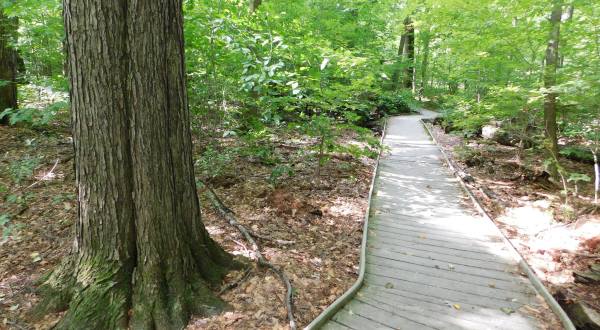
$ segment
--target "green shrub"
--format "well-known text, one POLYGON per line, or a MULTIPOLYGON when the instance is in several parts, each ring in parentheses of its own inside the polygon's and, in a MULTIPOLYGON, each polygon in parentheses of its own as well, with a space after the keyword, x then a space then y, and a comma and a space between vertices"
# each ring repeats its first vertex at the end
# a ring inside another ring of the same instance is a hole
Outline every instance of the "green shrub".
POLYGON ((35 127, 48 125, 60 111, 68 108, 68 102, 57 102, 43 109, 31 108, 26 108, 14 109, 10 108, 6 109, 0 113, 0 119, 8 116, 10 125, 15 125, 19 123, 24 123, 35 127))
POLYGON ((377 107, 378 111, 386 115, 407 114, 412 112, 416 110, 419 106, 417 101, 415 100, 410 91, 404 91, 397 93, 385 93, 378 96, 377 103, 377 107))
POLYGON ((27 156, 22 159, 14 161, 9 164, 9 172, 13 181, 17 184, 21 183, 23 180, 28 178, 32 176, 34 171, 39 165, 41 159, 34 157, 27 156))

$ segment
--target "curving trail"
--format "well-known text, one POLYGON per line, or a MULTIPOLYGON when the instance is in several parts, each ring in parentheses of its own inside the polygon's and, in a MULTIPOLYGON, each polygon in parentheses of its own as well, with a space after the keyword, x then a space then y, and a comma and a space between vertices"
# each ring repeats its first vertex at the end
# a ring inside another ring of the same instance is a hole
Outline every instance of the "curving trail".
POLYGON ((365 265, 365 275, 362 287, 332 317, 313 322, 308 328, 341 329, 508 329, 512 330, 544 328, 543 321, 534 316, 536 310, 549 308, 527 277, 523 276, 512 250, 505 242, 494 224, 479 215, 452 172, 444 165, 442 155, 421 124, 420 118, 433 117, 435 113, 424 110, 422 115, 394 117, 389 121, 384 142, 388 149, 381 158, 372 198, 369 218, 365 265))

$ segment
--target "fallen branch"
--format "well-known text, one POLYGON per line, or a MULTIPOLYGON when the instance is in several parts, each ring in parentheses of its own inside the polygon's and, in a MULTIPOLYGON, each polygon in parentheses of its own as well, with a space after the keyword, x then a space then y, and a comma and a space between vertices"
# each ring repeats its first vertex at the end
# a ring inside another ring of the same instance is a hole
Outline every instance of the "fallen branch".
POLYGON ((200 185, 205 189, 205 194, 222 217, 231 225, 237 228, 238 230, 251 245, 255 252, 258 265, 269 269, 278 275, 278 276, 287 288, 286 301, 290 329, 295 330, 296 326, 295 320, 293 314, 293 292, 290 280, 288 278, 283 271, 279 269, 265 259, 260 250, 258 245, 248 230, 238 222, 233 212, 226 206, 223 203, 212 189, 203 182, 199 181, 200 185))
POLYGON ((33 187, 42 181, 45 180, 50 177, 53 173, 55 169, 59 163, 60 159, 56 159, 52 168, 43 176, 35 182, 26 188, 25 189, 25 190, 29 189, 33 187))

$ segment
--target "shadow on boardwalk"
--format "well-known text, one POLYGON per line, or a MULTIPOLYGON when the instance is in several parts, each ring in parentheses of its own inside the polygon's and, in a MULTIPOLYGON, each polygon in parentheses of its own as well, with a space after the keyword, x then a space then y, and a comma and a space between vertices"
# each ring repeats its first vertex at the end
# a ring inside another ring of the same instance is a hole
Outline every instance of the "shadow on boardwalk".
POLYGON ((366 254, 366 270, 364 284, 353 298, 323 326, 327 329, 538 329, 543 321, 536 318, 537 311, 548 308, 527 278, 521 274, 517 261, 493 224, 477 214, 455 177, 443 164, 442 155, 420 123, 421 116, 394 117, 389 122, 384 143, 389 151, 381 158, 372 199, 366 254))

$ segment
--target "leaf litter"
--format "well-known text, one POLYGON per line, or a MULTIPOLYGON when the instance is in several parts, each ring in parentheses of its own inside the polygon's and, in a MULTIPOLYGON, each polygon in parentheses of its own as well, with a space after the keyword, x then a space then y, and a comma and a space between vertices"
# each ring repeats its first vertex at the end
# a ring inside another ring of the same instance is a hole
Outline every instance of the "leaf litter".
MULTIPOLYGON (((284 180, 275 188, 269 181, 272 167, 243 157, 232 160, 231 170, 211 179, 209 183, 237 216, 239 221, 255 234, 265 257, 289 276, 294 288, 295 317, 299 327, 305 326, 354 283, 358 276, 359 250, 370 182, 375 160, 334 155, 324 167, 320 178, 314 179, 315 163, 310 158, 294 154, 290 150, 306 147, 306 138, 298 136, 275 145, 277 150, 294 169, 294 175, 284 180)), ((0 168, 0 199, 0 214, 10 213, 13 232, 0 245, 0 328, 24 328, 47 329, 56 324, 62 314, 52 314, 36 322, 28 318, 28 313, 40 298, 35 293, 35 281, 55 266, 68 251, 73 239, 73 226, 77 213, 71 140, 68 126, 64 122, 55 124, 44 130, 0 126, 0 168), (39 159, 31 176, 16 184, 5 168, 27 156, 39 159), (14 194, 19 202, 4 203, 14 194), (36 141, 27 145, 25 141, 36 141)), ((222 299, 230 305, 230 311, 210 317, 193 317, 187 329, 284 329, 288 328, 284 298, 285 289, 277 278, 263 269, 254 270, 236 287, 223 293, 222 299)), ((236 229, 224 224, 200 192, 203 221, 212 237, 231 253, 252 257, 252 253, 236 229)), ((224 284, 234 282, 244 275, 242 271, 229 273, 224 284)), ((343 142, 355 142, 353 135, 346 135, 343 142)), ((200 155, 199 143, 195 143, 195 159, 200 155)), ((240 142, 230 139, 229 148, 240 142)))

